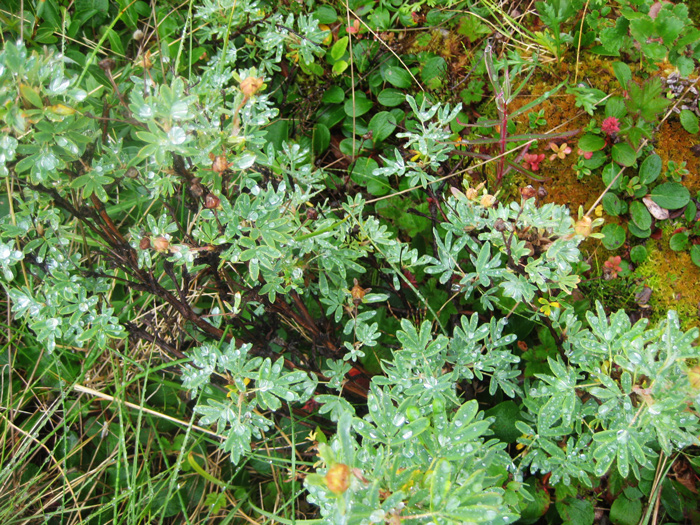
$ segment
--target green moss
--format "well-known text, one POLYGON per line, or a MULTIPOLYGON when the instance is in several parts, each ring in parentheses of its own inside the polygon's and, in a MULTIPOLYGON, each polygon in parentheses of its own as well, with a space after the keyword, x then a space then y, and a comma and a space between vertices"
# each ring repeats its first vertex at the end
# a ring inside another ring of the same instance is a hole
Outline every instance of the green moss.
POLYGON ((700 289, 696 286, 700 279, 700 269, 691 262, 689 252, 674 252, 668 248, 668 240, 665 234, 664 238, 658 241, 651 241, 647 243, 648 257, 635 271, 635 275, 643 279, 645 284, 651 288, 653 292, 649 304, 653 312, 651 318, 652 323, 665 319, 667 311, 672 309, 677 311, 681 326, 685 330, 694 327, 700 327, 700 319, 698 315, 698 306, 700 302, 700 289))

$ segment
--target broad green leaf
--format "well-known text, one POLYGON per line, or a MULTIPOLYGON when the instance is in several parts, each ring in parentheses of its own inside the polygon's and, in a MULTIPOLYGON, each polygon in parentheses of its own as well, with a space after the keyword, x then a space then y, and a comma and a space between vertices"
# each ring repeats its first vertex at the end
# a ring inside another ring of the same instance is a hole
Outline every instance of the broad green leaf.
POLYGON ((700 266, 700 245, 692 245, 690 251, 691 259, 693 263, 697 266, 700 266))
POLYGON ((607 224, 602 228, 601 232, 605 236, 602 242, 606 249, 613 251, 617 249, 623 245, 626 237, 624 228, 617 224, 607 224))
POLYGON ((337 21, 338 17, 336 10, 332 7, 328 5, 320 5, 314 12, 312 16, 317 20, 319 24, 324 24, 329 25, 337 21))
POLYGON ((616 498, 611 507, 610 512, 610 521, 615 525, 637 525, 641 519, 642 511, 642 504, 640 500, 629 500, 623 493, 616 498))
POLYGON ((622 143, 615 144, 612 149, 612 157, 614 161, 623 166, 629 167, 633 165, 636 161, 637 157, 637 153, 630 145, 625 142, 620 142, 622 143))
POLYGON ((617 79, 620 83, 624 90, 626 89, 629 82, 632 78, 631 68, 624 62, 617 61, 612 64, 613 71, 617 79))
POLYGON ((630 205, 629 210, 632 219, 635 225, 642 230, 646 230, 651 227, 652 219, 651 215, 642 202, 634 200, 630 205))
POLYGON ((322 97, 322 102, 329 104, 338 104, 342 102, 345 98, 345 91, 339 86, 335 85, 325 91, 322 97))
POLYGON ((630 234, 638 238, 644 239, 649 238, 651 234, 651 228, 643 229, 639 228, 634 222, 630 221, 628 224, 628 230, 630 234))
POLYGON ((580 139, 578 143, 578 147, 582 150, 588 152, 592 152, 600 150, 605 147, 605 139, 601 136, 590 133, 588 133, 580 139))
POLYGON ((650 193, 650 196, 653 201, 661 207, 669 210, 673 210, 681 208, 687 205, 690 199, 690 194, 687 188, 676 182, 666 182, 652 189, 650 193))
POLYGON ((667 46, 671 46, 675 40, 679 37, 685 25, 683 21, 670 13, 670 10, 662 9, 654 22, 655 32, 662 38, 665 45, 667 46))
POLYGON ((609 192, 605 194, 602 200, 603 210, 609 215, 614 216, 618 216, 622 211, 622 207, 621 202, 617 195, 613 193, 609 192))
POLYGON ((696 114, 689 110, 685 109, 680 112, 680 122, 683 127, 687 132, 692 134, 696 134, 700 131, 700 127, 698 118, 696 114))
POLYGON ((499 403, 494 407, 486 411, 485 416, 495 418, 492 428, 496 437, 506 443, 515 443, 517 439, 522 434, 515 428, 515 423, 520 417, 520 410, 515 402, 510 400, 499 403))
POLYGON ((345 53, 347 49, 349 39, 348 36, 344 36, 336 41, 332 47, 330 53, 331 57, 335 62, 342 58, 345 53))
POLYGON ((344 105, 345 115, 358 117, 363 115, 369 111, 373 106, 374 103, 370 100, 361 92, 356 92, 355 94, 354 101, 352 96, 348 96, 345 100, 344 105))
POLYGON ((386 88, 379 93, 377 97, 378 102, 382 105, 388 107, 393 107, 401 105, 405 102, 405 96, 403 92, 397 89, 391 88, 386 88))
POLYGON ((41 97, 39 94, 38 90, 27 84, 21 83, 19 87, 22 98, 36 108, 43 108, 43 103, 41 97))
POLYGON ((387 66, 380 71, 384 80, 397 88, 408 89, 413 85, 413 79, 410 73, 405 68, 396 66, 387 66))
POLYGON ((372 132, 372 139, 375 144, 381 143, 393 133, 396 128, 396 121, 393 115, 387 111, 382 111, 373 116, 368 125, 369 130, 372 132))
POLYGON ((587 499, 567 498, 562 501, 557 501, 556 508, 564 522, 568 525, 593 525, 595 517, 595 510, 592 502, 587 499))
POLYGON ((689 244, 689 238, 687 233, 683 232, 680 232, 673 235, 669 241, 669 247, 674 251, 683 251, 688 248, 689 244))
POLYGON ((630 258, 633 263, 638 265, 642 263, 646 260, 647 256, 647 251, 646 247, 642 245, 638 245, 633 247, 630 251, 630 258))
POLYGON ((433 89, 440 86, 445 78, 447 66, 445 59, 439 56, 429 58, 425 61, 421 70, 421 79, 429 85, 433 89))
POLYGON ((327 127, 323 124, 317 124, 314 129, 313 140, 313 148, 314 152, 318 154, 322 153, 329 147, 330 143, 330 132, 327 127))
POLYGON ((335 62, 332 67, 332 71, 333 75, 337 76, 344 72, 349 66, 348 62, 344 60, 340 60, 336 62, 335 62))
POLYGON ((644 159, 639 169, 639 176, 641 184, 649 184, 655 181, 661 173, 662 163, 661 157, 656 154, 651 154, 644 159))

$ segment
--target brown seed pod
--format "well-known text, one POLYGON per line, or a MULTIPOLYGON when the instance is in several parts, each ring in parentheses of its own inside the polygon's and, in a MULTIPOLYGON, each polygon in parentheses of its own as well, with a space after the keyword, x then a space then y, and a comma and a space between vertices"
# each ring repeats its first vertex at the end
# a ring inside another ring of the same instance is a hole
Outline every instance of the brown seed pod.
POLYGON ((524 199, 529 199, 534 197, 538 194, 537 193, 535 189, 532 185, 529 185, 525 187, 520 189, 521 194, 523 198, 524 199))
POLYGON ((221 209, 221 203, 220 198, 215 195, 209 192, 205 197, 204 204, 205 208, 210 209, 221 209))
POLYGON ((346 464, 338 463, 329 468, 325 476, 325 481, 330 491, 337 495, 343 494, 349 487, 350 469, 346 464))
POLYGON ((240 89, 246 98, 250 98, 252 96, 262 87, 263 83, 263 79, 254 77, 248 77, 240 83, 240 89))
POLYGON ((145 250, 150 248, 151 246, 151 242, 149 237, 147 236, 143 236, 145 237, 142 237, 139 243, 139 247, 141 250, 145 250))
POLYGON ((110 58, 106 58, 98 62, 98 65, 102 70, 107 71, 111 71, 116 66, 116 62, 112 59, 110 58))
POLYGON ((155 250, 162 253, 169 251, 170 242, 164 237, 160 236, 152 240, 152 245, 155 250))
POLYGON ((574 228, 576 234, 586 237, 590 236, 592 232, 592 219, 586 215, 579 220, 575 223, 574 228))
POLYGON ((205 189, 198 178, 194 178, 191 183, 190 186, 190 192, 196 197, 202 197, 204 194, 205 189))
POLYGON ((371 291, 371 288, 363 289, 359 284, 358 280, 355 277, 354 282, 354 287, 350 290, 354 305, 359 305, 363 301, 364 297, 367 293, 371 291))
POLYGON ((220 155, 213 158, 212 170, 217 173, 221 173, 227 169, 230 165, 225 155, 220 155))

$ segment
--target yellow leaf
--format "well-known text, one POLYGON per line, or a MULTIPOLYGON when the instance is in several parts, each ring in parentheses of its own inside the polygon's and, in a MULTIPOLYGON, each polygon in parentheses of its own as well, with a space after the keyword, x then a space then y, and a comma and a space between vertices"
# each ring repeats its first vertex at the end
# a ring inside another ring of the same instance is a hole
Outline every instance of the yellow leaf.
POLYGON ((69 116, 75 114, 76 110, 62 104, 56 104, 58 105, 49 106, 47 109, 53 113, 60 116, 69 116))

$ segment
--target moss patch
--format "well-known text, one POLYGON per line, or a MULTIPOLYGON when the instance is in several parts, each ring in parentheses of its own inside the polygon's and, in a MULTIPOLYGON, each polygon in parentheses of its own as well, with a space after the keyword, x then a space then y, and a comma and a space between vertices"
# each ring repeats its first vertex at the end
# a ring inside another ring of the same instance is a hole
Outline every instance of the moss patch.
POLYGON ((669 239, 666 234, 662 239, 655 241, 651 240, 647 243, 648 257, 636 270, 636 275, 644 279, 647 286, 651 287, 653 292, 649 304, 653 308, 652 323, 665 318, 668 310, 673 309, 677 311, 683 329, 688 329, 694 327, 700 327, 699 309, 700 305, 700 268, 693 264, 688 252, 674 252, 668 247, 669 239))

